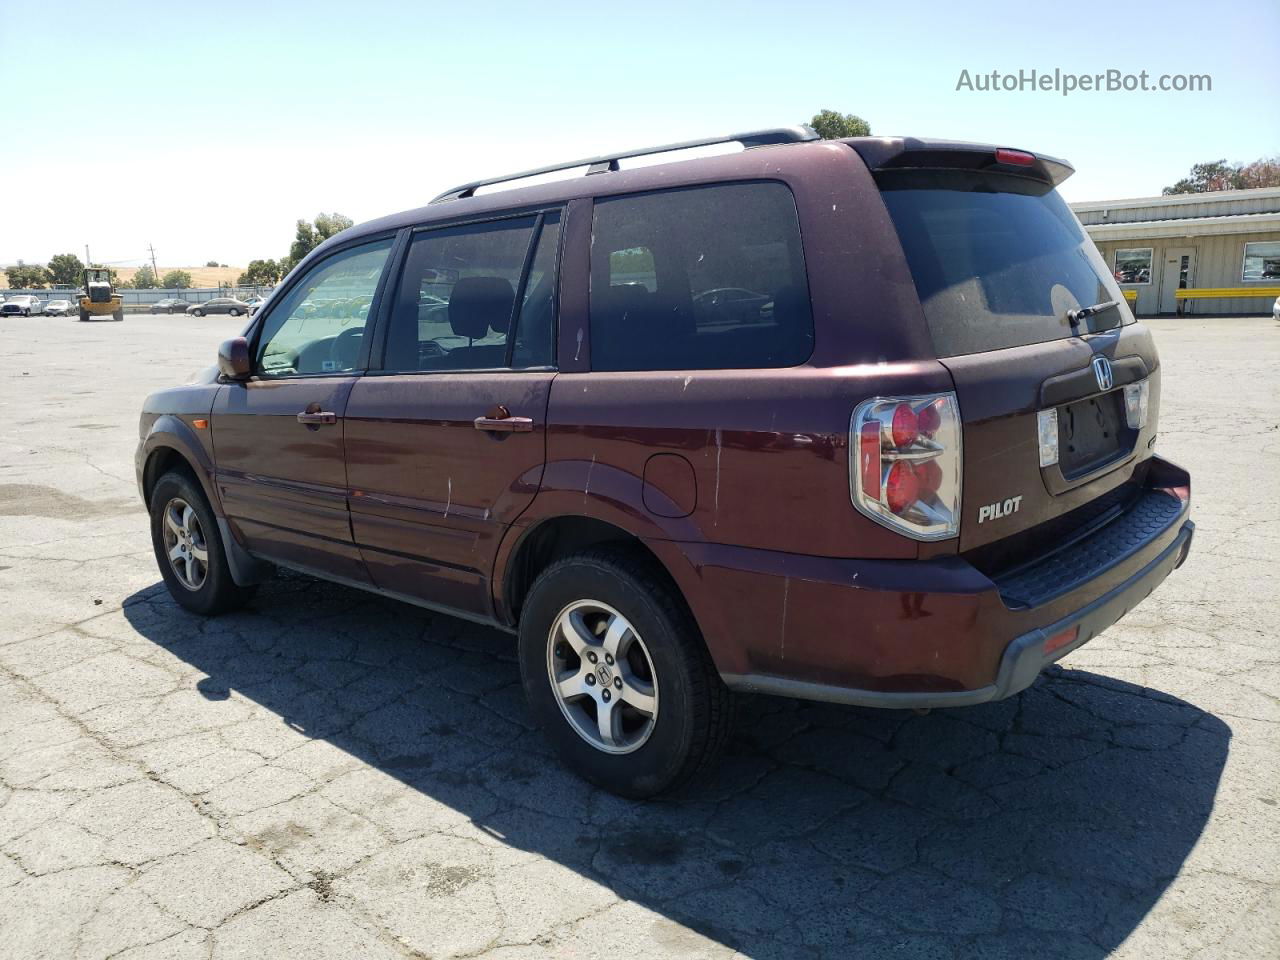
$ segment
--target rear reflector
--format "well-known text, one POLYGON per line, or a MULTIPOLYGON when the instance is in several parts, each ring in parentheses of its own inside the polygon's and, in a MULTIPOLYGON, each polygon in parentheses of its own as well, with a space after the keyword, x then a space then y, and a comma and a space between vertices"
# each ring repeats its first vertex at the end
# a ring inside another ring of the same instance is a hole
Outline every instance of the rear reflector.
POLYGON ((1033 154, 1021 151, 1004 148, 997 148, 995 152, 995 158, 997 163, 1020 166, 1033 166, 1035 162, 1035 158, 1033 154))
POLYGON ((1048 654, 1072 643, 1077 639, 1079 632, 1079 626, 1077 625, 1050 637, 1044 642, 1044 653, 1048 654))

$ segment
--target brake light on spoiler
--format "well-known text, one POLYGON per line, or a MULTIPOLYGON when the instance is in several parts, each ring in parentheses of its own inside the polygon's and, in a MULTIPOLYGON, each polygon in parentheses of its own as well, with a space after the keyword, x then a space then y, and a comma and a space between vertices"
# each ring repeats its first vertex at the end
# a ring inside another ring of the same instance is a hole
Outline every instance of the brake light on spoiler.
POLYGON ((851 422, 851 496, 855 508, 880 524, 918 540, 933 541, 958 536, 961 498, 961 426, 955 393, 922 396, 868 399, 856 407, 851 422))
POLYGON ((1005 148, 996 148, 995 154, 996 163, 1018 166, 1035 166, 1035 156, 1028 152, 1005 148))

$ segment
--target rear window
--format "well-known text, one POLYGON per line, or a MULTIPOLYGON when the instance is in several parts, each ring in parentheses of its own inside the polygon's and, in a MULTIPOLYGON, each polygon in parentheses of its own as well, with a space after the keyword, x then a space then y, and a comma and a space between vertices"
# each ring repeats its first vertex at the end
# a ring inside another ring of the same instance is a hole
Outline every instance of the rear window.
POLYGON ((592 369, 601 370, 735 369, 791 366, 805 362, 813 350, 813 325, 795 203, 787 187, 777 182, 755 182, 673 190, 599 200, 595 203, 591 263, 590 323, 592 369))
POLYGON ((1016 177, 958 172, 903 171, 878 174, 882 195, 898 233, 939 356, 955 356, 1044 342, 1074 335, 1066 315, 1072 309, 1115 300, 1119 305, 1080 322, 1078 332, 1097 332, 1133 320, 1119 288, 1093 244, 1058 193, 1048 185, 1016 177))

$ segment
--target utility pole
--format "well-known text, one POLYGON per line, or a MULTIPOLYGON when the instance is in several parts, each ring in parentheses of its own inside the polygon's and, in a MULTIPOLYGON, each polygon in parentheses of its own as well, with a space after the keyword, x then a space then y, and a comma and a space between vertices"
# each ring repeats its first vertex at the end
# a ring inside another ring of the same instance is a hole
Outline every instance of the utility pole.
POLYGON ((86 256, 85 263, 86 267, 91 265, 92 261, 90 257, 89 249, 89 245, 85 244, 86 256))
POLYGON ((158 267, 156 265, 156 263, 154 248, 149 242, 148 248, 150 252, 153 271, 157 284, 159 281, 158 267))

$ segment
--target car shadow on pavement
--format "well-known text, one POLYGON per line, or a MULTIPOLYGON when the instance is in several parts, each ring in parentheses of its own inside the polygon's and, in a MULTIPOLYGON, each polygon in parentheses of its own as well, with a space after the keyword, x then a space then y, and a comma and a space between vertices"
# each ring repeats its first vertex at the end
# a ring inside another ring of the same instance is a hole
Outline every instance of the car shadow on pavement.
POLYGON ((463 924, 480 922, 465 888, 487 874, 460 861, 454 836, 487 848, 495 899, 513 898, 545 925, 530 927, 544 938, 614 901, 608 891, 748 956, 1104 957, 1132 933, 1177 873, 1210 816, 1231 733, 1223 721, 1169 695, 1087 672, 1053 668, 1030 690, 1005 702, 923 715, 744 697, 737 732, 713 778, 675 798, 636 804, 594 789, 564 772, 525 714, 512 636, 300 576, 286 574, 262 587, 248 610, 209 621, 185 613, 158 583, 126 599, 124 614, 144 640, 194 667, 192 684, 216 712, 239 698, 270 712, 221 735, 281 766, 277 753, 317 740, 342 749, 347 768, 304 770, 313 781, 304 788, 375 824, 368 847, 322 869, 309 863, 307 842, 324 846, 323 825, 296 822, 306 812, 280 802, 230 823, 300 876, 312 871, 336 900, 355 899, 376 916, 406 893, 418 918, 392 935, 433 954, 463 924), (504 887, 518 868, 526 883, 504 887), (581 909, 557 913, 576 898, 581 909))

